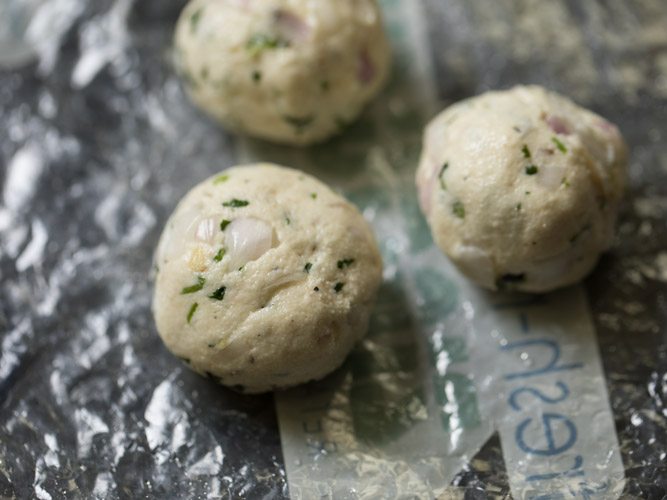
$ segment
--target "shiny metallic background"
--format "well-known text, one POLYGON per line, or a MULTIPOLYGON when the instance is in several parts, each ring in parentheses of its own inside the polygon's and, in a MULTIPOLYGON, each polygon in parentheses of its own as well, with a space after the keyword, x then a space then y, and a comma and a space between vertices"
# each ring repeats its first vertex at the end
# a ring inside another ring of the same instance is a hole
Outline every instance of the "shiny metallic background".
MULTIPOLYGON (((284 498, 287 491, 272 396, 243 397, 199 378, 166 352, 155 332, 150 311, 150 273, 152 252, 164 221, 180 197, 198 181, 234 162, 233 141, 189 105, 168 62, 172 27, 184 2, 160 0, 5 0, 0 6, 0 485, 1 498, 201 498, 210 497, 284 498)), ((443 104, 493 88, 504 88, 517 83, 539 83, 570 96, 620 125, 632 151, 630 189, 621 214, 617 243, 587 282, 627 477, 626 498, 664 498, 667 493, 667 9, 664 0, 427 0, 433 61, 443 104)), ((466 498, 485 498, 485 491, 506 497, 508 486, 498 441, 492 438, 455 483, 467 489, 466 498)))

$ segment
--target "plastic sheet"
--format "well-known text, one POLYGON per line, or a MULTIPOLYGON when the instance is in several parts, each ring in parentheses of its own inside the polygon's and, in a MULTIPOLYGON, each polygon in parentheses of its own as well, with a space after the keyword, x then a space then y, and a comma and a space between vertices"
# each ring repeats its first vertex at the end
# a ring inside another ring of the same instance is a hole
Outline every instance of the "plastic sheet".
MULTIPOLYGON (((430 282, 405 281, 401 266, 409 250, 430 260, 429 241, 413 199, 408 172, 419 151, 420 129, 431 108, 421 90, 409 93, 404 88, 430 76, 403 71, 404 40, 394 33, 398 64, 395 79, 383 97, 345 135, 307 153, 229 137, 190 106, 169 64, 171 29, 184 2, 146 1, 10 0, 0 5, 0 153, 2 196, 0 220, 0 497, 45 498, 288 497, 286 474, 272 396, 242 397, 191 373, 164 349, 154 330, 150 309, 152 253, 163 223, 179 198, 195 183, 243 158, 260 157, 308 168, 362 205, 382 240, 387 263, 387 282, 380 297, 374 332, 389 324, 415 332, 414 327, 399 323, 409 317, 390 313, 405 289, 415 297, 430 282), (405 214, 406 227, 393 228, 389 209, 405 214), (388 135, 375 125, 385 117, 393 131, 388 135), (400 141, 386 141, 402 127, 405 132, 400 141), (384 196, 388 186, 405 197, 384 196)), ((667 125, 667 10, 660 0, 631 2, 433 1, 417 4, 426 9, 418 66, 435 75, 434 89, 443 105, 488 89, 528 82, 540 83, 571 96, 619 124, 632 149, 631 185, 621 216, 618 242, 585 284, 624 470, 623 497, 662 498, 667 492, 667 250, 667 125)), ((484 439, 448 479, 456 494, 510 496, 511 473, 501 432, 484 439)), ((382 382, 381 407, 358 407, 358 425, 392 410, 399 428, 365 428, 379 439, 423 420, 426 408, 400 388, 420 386, 414 375, 411 341, 399 346, 403 356, 377 358, 401 363, 385 367, 401 385, 382 382)), ((410 313, 427 322, 430 312, 460 314, 445 293, 437 304, 417 301, 410 313)), ((391 344, 372 334, 369 344, 384 352, 391 344)), ((388 12, 413 2, 383 1, 388 12)), ((419 333, 422 342, 437 339, 436 329, 419 333)), ((369 366, 362 349, 350 361, 369 366)), ((339 384, 344 370, 322 384, 339 384)))

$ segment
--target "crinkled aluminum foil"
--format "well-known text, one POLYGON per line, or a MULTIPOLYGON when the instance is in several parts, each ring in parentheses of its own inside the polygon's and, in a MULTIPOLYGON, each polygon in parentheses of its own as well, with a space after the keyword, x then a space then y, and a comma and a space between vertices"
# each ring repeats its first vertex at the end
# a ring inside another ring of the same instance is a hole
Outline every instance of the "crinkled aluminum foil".
MULTIPOLYGON (((0 183, 0 498, 214 498, 219 497, 280 498, 288 495, 272 396, 243 397, 189 372, 165 350, 155 332, 150 311, 152 253, 163 223, 179 198, 195 183, 234 163, 234 142, 190 105, 168 63, 171 32, 183 1, 131 0, 6 0, 0 7, 0 183)), ((667 9, 661 0, 590 2, 540 2, 536 0, 428 1, 430 33, 440 96, 446 103, 492 88, 523 82, 541 83, 571 96, 619 124, 632 149, 630 189, 620 220, 618 241, 587 283, 627 479, 625 493, 628 498, 663 498, 667 493, 667 109, 667 9)), ((508 490, 500 443, 492 438, 454 482, 476 499, 491 491, 504 496, 508 490)))

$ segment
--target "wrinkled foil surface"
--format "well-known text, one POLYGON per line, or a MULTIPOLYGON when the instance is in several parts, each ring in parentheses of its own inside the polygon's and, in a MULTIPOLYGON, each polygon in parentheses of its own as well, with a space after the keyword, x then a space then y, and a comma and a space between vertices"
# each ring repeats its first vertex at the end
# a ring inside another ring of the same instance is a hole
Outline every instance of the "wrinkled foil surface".
MULTIPOLYGON (((288 494, 272 396, 240 396, 190 372, 165 350, 156 333, 150 310, 152 254, 164 222, 182 195, 199 181, 235 163, 235 141, 190 105, 170 64, 171 33, 184 1, 155 0, 6 0, 0 7, 0 467, 0 498, 286 498, 288 494)), ((630 187, 620 215, 617 243, 586 282, 626 475, 625 497, 660 499, 667 495, 667 74, 667 8, 661 0, 589 2, 540 2, 536 0, 426 1, 437 91, 444 105, 480 92, 521 83, 539 83, 568 95, 619 125, 631 149, 630 187)), ((509 495, 499 440, 491 438, 454 482, 471 498, 509 495)))

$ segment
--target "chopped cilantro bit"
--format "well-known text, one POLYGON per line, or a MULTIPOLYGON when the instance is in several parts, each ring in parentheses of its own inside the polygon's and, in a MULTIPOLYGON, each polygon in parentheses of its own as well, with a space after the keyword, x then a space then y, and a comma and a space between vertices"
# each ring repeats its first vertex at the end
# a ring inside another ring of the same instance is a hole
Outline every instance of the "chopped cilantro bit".
POLYGON ((442 189, 445 190, 447 189, 445 181, 443 177, 443 176, 445 172, 448 168, 450 163, 446 162, 442 167, 440 171, 439 176, 440 184, 442 189))
POLYGON ((224 207, 228 207, 237 208, 244 207, 249 205, 249 201, 237 199, 236 198, 229 201, 222 203, 223 208, 224 207))
POLYGON ((570 243, 573 244, 579 239, 582 235, 591 230, 591 224, 589 223, 585 225, 584 224, 583 228, 570 238, 570 243))
POLYGON ((314 291, 317 292, 319 292, 320 288, 319 290, 319 287, 315 286, 317 287, 314 287, 314 291))
POLYGON ((202 290, 206 281, 201 275, 197 279, 197 284, 187 287, 183 288, 181 292, 182 295, 191 294, 202 290))
POLYGON ((524 144, 522 148, 522 151, 524 158, 530 159, 531 157, 531 153, 527 145, 524 144))
POLYGON ((338 269, 342 269, 346 267, 348 267, 355 262, 355 259, 342 259, 337 262, 337 265, 338 269))
POLYGON ((256 34, 251 37, 246 44, 246 49, 250 51, 253 55, 257 55, 266 50, 288 47, 290 45, 288 41, 279 37, 259 33, 261 34, 256 34))
POLYGON ((539 170, 537 166, 533 165, 530 165, 525 168, 525 173, 528 175, 533 175, 537 174, 539 170))
POLYGON ((554 137, 556 136, 552 137, 552 141, 560 151, 564 154, 566 154, 568 150, 566 146, 556 137, 554 137))
POLYGON ((330 85, 329 81, 325 80, 322 80, 320 83, 320 87, 322 91, 328 91, 330 87, 330 85))
MULTIPOLYGON (((187 323, 190 324, 193 317, 198 308, 199 304, 197 303, 193 303, 189 310, 187 317, 187 323)), ((189 363, 189 361, 185 361, 188 363, 189 363)))
POLYGON ((302 131, 314 121, 315 117, 314 115, 310 115, 304 117, 282 116, 283 120, 295 128, 298 133, 302 131))
POLYGON ((519 211, 522 209, 522 203, 518 203, 516 206, 516 210, 519 211))
POLYGON ((564 187, 570 187, 571 185, 569 181, 568 181, 566 177, 562 178, 561 183, 564 187))
POLYGON ((219 301, 223 300, 225 295, 226 290, 226 286, 222 286, 210 295, 209 294, 208 298, 219 301))
POLYGON ((226 227, 231 223, 231 221, 226 219, 223 219, 220 224, 220 227, 221 231, 225 231, 226 227))
POLYGON ((497 289, 501 290, 505 290, 513 285, 524 282, 526 278, 525 273, 515 274, 508 273, 501 276, 496 280, 496 285, 497 289))
POLYGON ((461 219, 465 218, 465 208, 462 202, 460 201, 456 201, 452 206, 452 211, 455 216, 461 219))
POLYGON ((196 11, 190 16, 190 24, 191 32, 194 33, 197 29, 199 23, 203 12, 203 8, 201 8, 196 11))
POLYGON ((311 193, 310 196, 312 199, 316 199, 317 197, 317 193, 311 193))
POLYGON ((304 267, 304 271, 307 273, 309 273, 312 267, 312 263, 308 262, 309 263, 306 263, 304 267))
POLYGON ((287 225, 290 225, 291 223, 291 221, 290 217, 286 216, 285 217, 285 221, 287 225))
POLYGON ((252 72, 252 79, 255 83, 259 83, 261 81, 262 77, 262 73, 259 71, 256 70, 252 72))
POLYGON ((344 283, 339 282, 334 286, 334 290, 337 294, 338 293, 343 289, 344 285, 344 283))
POLYGON ((223 183, 229 180, 229 175, 225 174, 223 174, 218 176, 213 180, 213 184, 215 185, 223 183))
POLYGON ((225 248, 221 248, 217 253, 213 260, 216 262, 220 262, 223 258, 226 252, 226 250, 225 248))

